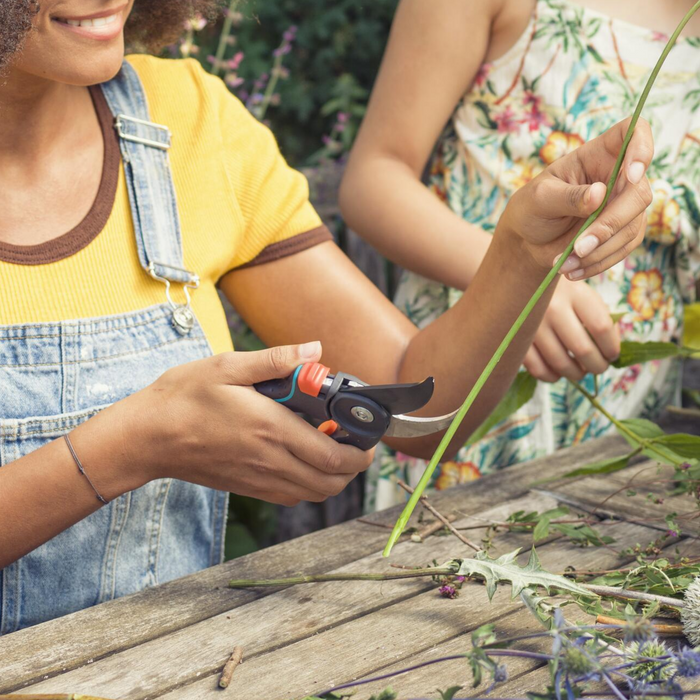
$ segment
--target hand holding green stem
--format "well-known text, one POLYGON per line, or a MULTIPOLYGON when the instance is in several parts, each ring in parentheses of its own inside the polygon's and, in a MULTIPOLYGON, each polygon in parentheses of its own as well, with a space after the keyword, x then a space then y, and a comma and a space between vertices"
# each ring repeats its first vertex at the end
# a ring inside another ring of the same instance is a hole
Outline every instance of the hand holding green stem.
POLYGON ((557 263, 548 274, 519 316, 476 382, 437 448, 414 492, 396 523, 384 550, 384 556, 388 556, 392 548, 404 530, 413 511, 436 468, 454 437, 463 420, 512 341, 560 270, 573 251, 576 242, 597 219, 605 208, 612 194, 641 113, 656 79, 665 61, 683 30, 692 17, 700 8, 700 2, 696 2, 671 37, 652 72, 641 96, 632 118, 620 152, 609 180, 605 197, 601 205, 586 221, 557 263))

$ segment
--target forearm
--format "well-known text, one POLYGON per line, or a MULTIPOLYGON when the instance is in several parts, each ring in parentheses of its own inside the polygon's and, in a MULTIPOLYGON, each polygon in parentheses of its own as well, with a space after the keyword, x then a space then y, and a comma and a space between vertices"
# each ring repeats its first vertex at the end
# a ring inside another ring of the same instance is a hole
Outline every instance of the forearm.
POLYGON ((369 242, 382 254, 404 268, 453 288, 466 289, 476 274, 491 241, 491 236, 480 228, 463 220, 424 186, 410 168, 399 160, 391 157, 367 156, 351 161, 340 191, 341 210, 348 225, 369 242))
MULTIPOLYGON (((419 381, 429 373, 435 378, 436 389, 434 398, 422 413, 426 415, 441 415, 455 410, 463 401, 530 298, 545 277, 547 271, 534 264, 514 236, 497 235, 472 283, 458 304, 413 338, 404 356, 399 375, 401 382, 419 381)), ((499 363, 462 424, 452 445, 457 449, 493 410, 512 382, 530 345, 556 285, 554 283, 543 296, 499 363)), ((439 435, 412 441, 410 445, 397 441, 390 443, 403 451, 430 456, 439 439, 439 435)))
MULTIPOLYGON (((0 570, 102 507, 86 478, 81 475, 63 439, 58 439, 30 454, 0 468, 0 570)), ((142 484, 125 459, 119 414, 123 407, 117 404, 78 427, 71 434, 71 439, 85 469, 102 496, 109 501, 142 484)))

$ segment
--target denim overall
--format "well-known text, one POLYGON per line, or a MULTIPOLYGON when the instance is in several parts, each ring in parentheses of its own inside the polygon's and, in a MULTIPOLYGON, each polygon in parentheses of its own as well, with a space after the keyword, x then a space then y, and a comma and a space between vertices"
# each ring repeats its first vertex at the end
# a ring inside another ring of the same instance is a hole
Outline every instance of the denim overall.
MULTIPOLYGON (((145 273, 164 282, 167 303, 128 314, 98 318, 0 327, 0 468, 63 435, 113 402, 119 401, 153 382, 168 368, 212 355, 210 347, 189 306, 189 291, 198 285, 198 277, 184 269, 180 227, 168 156, 170 134, 167 128, 150 123, 145 94, 133 67, 125 63, 118 77, 101 87, 113 114, 119 137, 140 261, 145 273), (188 304, 174 304, 169 293, 171 283, 185 288, 188 304)), ((166 478, 123 495, 0 572, 0 634, 5 634, 179 577, 222 562, 228 494, 166 478)))

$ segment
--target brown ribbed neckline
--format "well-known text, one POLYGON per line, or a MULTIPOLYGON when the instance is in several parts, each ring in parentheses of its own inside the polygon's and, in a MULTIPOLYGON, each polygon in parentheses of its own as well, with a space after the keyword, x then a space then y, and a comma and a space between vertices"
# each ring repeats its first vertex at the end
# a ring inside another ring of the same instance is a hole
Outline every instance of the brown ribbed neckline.
POLYGON ((26 265, 37 265, 55 262, 73 255, 88 245, 104 228, 112 211, 116 195, 120 163, 120 152, 117 134, 113 128, 113 117, 100 86, 91 86, 89 90, 102 131, 104 144, 104 157, 102 175, 97 195, 89 212, 77 226, 68 232, 54 239, 35 245, 23 246, 0 242, 0 261, 26 265))

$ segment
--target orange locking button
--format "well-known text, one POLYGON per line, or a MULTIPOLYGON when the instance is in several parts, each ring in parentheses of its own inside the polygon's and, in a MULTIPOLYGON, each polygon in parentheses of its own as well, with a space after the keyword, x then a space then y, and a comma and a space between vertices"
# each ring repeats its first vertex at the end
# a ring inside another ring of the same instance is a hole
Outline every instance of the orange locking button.
POLYGON ((301 369, 298 376, 297 384, 300 391, 313 397, 318 397, 324 381, 330 372, 329 368, 319 363, 307 363, 301 369))
POLYGON ((318 426, 318 430, 327 435, 331 436, 337 431, 339 427, 337 423, 332 420, 328 420, 318 426))

